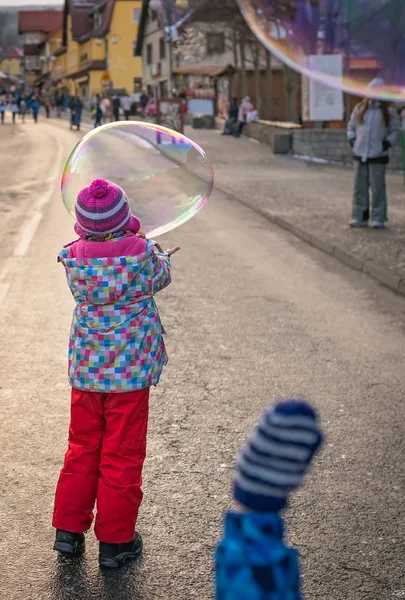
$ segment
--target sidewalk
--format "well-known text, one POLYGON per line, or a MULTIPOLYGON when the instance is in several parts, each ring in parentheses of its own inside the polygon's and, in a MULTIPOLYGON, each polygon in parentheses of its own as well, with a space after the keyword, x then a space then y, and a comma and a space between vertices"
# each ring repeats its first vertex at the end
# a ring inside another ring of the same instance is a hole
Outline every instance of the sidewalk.
MULTIPOLYGON (((215 171, 215 184, 217 188, 266 216, 269 220, 359 271, 363 271, 391 289, 405 295, 405 188, 402 175, 389 173, 387 177, 389 216, 390 220, 386 229, 377 231, 370 229, 351 230, 348 225, 351 215, 351 201, 353 189, 353 169, 339 166, 317 164, 282 155, 274 155, 270 147, 245 137, 239 139, 221 136, 219 130, 194 130, 187 126, 185 134, 201 145, 213 163, 215 171)), ((85 114, 83 121, 89 123, 91 114, 85 114)))
POLYGON ((288 156, 274 155, 269 147, 246 138, 222 137, 218 131, 195 130, 188 129, 186 133, 202 146, 214 164, 217 188, 227 193, 265 215, 273 222, 356 269, 364 271, 392 289, 405 295, 405 189, 402 176, 390 173, 387 178, 389 201, 389 222, 386 230, 378 231, 370 229, 352 230, 347 226, 351 215, 351 203, 353 184, 353 174, 351 169, 337 166, 308 163, 288 156))

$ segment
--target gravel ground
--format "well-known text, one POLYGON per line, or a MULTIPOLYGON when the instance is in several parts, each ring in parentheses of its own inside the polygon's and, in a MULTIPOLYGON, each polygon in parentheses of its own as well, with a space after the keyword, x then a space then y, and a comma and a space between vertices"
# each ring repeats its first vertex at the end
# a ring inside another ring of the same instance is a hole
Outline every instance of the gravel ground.
MULTIPOLYGON (((304 489, 295 495, 286 516, 290 540, 301 551, 306 598, 313 600, 389 600, 405 591, 403 556, 405 552, 403 488, 405 360, 403 355, 405 307, 404 300, 283 231, 231 196, 260 197, 268 171, 263 162, 247 168, 225 196, 218 190, 198 217, 163 239, 164 246, 179 244, 183 249, 173 260, 173 284, 159 297, 170 360, 158 389, 153 390, 144 488, 145 494, 139 525, 146 545, 142 562, 115 573, 101 574, 97 566, 96 543, 90 532, 86 559, 76 562, 62 561, 51 551, 53 532, 50 526, 54 488, 65 450, 69 412, 69 388, 66 382, 66 346, 73 303, 55 254, 73 237, 72 222, 60 202, 55 175, 80 135, 66 130, 66 122, 18 125, 13 142, 23 165, 36 164, 36 173, 20 172, 27 194, 16 194, 15 227, 0 261, 0 281, 5 291, 0 308, 0 468, 0 555, 3 563, 0 597, 9 600, 147 600, 175 598, 207 600, 212 597, 212 551, 221 533, 223 511, 231 505, 230 483, 235 455, 261 412, 275 397, 292 396, 310 397, 319 409, 328 438, 304 489), (37 216, 41 219, 30 245, 14 256, 27 224, 37 216), (40 185, 41 194, 51 192, 49 204, 35 205, 40 185)), ((277 181, 281 191, 284 172, 286 196, 299 196, 302 179, 296 173, 309 171, 315 182, 314 168, 281 160, 277 181)), ((16 184, 6 138, 0 138, 4 194, 16 184)), ((223 149, 217 167, 218 189, 227 174, 243 171, 230 150, 228 166, 223 149)), ((242 139, 237 151, 259 159, 266 151, 242 139)), ((197 139, 206 145, 225 144, 203 131, 197 139)), ((317 188, 325 187, 324 176, 336 171, 318 169, 317 188)), ((6 233, 9 221, 0 220, 0 240, 6 233)), ((232 149, 238 142, 225 140, 232 149)))

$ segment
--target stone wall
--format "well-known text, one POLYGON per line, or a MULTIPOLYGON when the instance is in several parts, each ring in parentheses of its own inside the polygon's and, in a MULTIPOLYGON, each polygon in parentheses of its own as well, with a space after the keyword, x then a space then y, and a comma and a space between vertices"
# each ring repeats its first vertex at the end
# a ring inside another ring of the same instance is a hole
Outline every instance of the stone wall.
MULTIPOLYGON (((347 165, 353 164, 352 151, 346 136, 346 129, 302 129, 298 124, 281 122, 261 121, 247 124, 244 129, 244 135, 257 140, 271 147, 275 153, 281 153, 292 152, 294 155, 335 162, 347 165)), ((399 141, 391 152, 389 168, 395 170, 404 170, 401 144, 399 141)), ((216 118, 216 124, 219 129, 224 127, 224 119, 216 118)))
POLYGON ((296 124, 279 122, 265 121, 255 122, 247 123, 244 129, 244 134, 251 138, 255 139, 272 147, 274 146, 274 138, 275 134, 283 134, 290 135, 300 129, 300 126, 296 124))
MULTIPOLYGON (((323 159, 328 161, 332 161, 349 165, 353 163, 352 156, 352 151, 347 139, 345 130, 313 129, 301 129, 293 132, 292 151, 294 155, 323 159)), ((400 143, 398 143, 392 151, 389 168, 396 170, 403 170, 403 165, 402 152, 400 143)))

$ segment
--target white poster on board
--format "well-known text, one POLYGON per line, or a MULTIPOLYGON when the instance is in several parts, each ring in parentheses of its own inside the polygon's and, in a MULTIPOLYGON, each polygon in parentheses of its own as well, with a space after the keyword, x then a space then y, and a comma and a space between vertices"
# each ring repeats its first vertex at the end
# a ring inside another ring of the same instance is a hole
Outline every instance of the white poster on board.
MULTIPOLYGON (((309 85, 309 112, 311 121, 339 121, 344 119, 344 100, 342 91, 311 79, 309 85)), ((343 55, 313 55, 309 57, 309 66, 311 71, 327 73, 337 79, 343 80, 343 55)))

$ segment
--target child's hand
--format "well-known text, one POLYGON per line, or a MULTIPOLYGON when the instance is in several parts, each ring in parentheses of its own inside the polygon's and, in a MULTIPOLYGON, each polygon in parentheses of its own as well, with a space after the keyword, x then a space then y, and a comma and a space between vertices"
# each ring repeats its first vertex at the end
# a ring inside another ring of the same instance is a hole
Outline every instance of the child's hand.
POLYGON ((171 249, 166 250, 166 252, 165 253, 170 257, 181 249, 177 246, 171 249))

